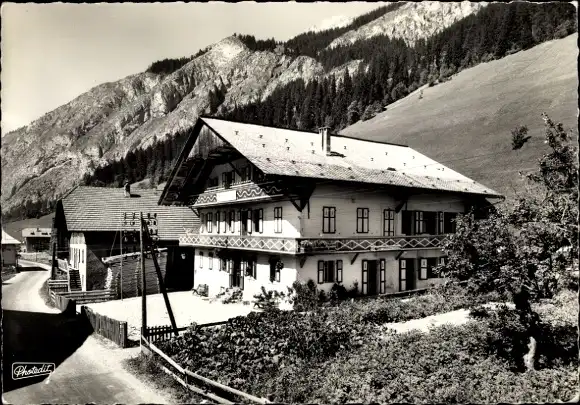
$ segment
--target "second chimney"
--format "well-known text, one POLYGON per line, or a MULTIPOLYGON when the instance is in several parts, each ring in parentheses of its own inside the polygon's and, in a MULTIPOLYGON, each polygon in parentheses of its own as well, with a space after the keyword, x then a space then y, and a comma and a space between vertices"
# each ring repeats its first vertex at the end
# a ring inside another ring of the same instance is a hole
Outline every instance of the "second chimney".
POLYGON ((331 153, 331 136, 329 132, 329 127, 322 127, 320 128, 319 129, 319 133, 321 137, 322 143, 322 150, 328 157, 331 153))

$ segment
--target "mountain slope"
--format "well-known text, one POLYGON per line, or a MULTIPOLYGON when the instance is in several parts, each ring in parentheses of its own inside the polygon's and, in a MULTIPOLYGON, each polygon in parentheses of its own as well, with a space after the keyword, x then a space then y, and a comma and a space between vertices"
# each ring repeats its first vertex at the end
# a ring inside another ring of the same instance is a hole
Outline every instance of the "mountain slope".
POLYGON ((387 110, 368 121, 357 123, 343 130, 341 134, 368 139, 405 143, 439 162, 447 162, 448 166, 508 196, 514 194, 514 189, 523 189, 517 171, 527 171, 535 169, 537 160, 545 149, 542 136, 544 126, 541 115, 545 111, 555 122, 561 122, 577 136, 578 79, 577 75, 578 35, 574 34, 565 38, 544 43, 531 49, 465 70, 454 76, 451 81, 432 87, 425 87, 388 106, 387 110), (521 150, 511 151, 510 131, 519 125, 526 125, 532 138, 521 150))
POLYGON ((264 91, 275 89, 274 79, 284 74, 285 80, 291 80, 304 76, 304 65, 309 66, 317 63, 307 57, 302 57, 302 63, 292 64, 293 58, 271 52, 252 52, 236 37, 229 37, 214 45, 210 50, 168 76, 143 73, 130 76, 117 82, 100 85, 37 120, 28 126, 9 133, 3 138, 2 159, 2 210, 5 212, 27 200, 51 199, 62 195, 78 182, 84 173, 108 159, 120 158, 130 150, 151 145, 154 141, 192 126, 200 114, 221 111, 259 99, 264 91))
POLYGON ((331 42, 328 48, 348 45, 358 41, 368 39, 378 35, 386 35, 392 38, 400 38, 411 44, 421 38, 427 38, 449 26, 455 22, 473 13, 486 6, 485 2, 478 3, 468 2, 449 2, 424 1, 420 2, 408 2, 399 8, 380 17, 355 30, 349 31, 331 42))

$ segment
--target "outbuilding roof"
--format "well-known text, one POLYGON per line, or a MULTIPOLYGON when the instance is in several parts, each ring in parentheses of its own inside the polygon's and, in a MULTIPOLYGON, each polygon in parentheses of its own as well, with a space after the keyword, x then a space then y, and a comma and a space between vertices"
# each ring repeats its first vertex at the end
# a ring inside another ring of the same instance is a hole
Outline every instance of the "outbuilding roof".
POLYGON ((122 229, 123 213, 129 212, 157 214, 158 222, 158 235, 161 240, 178 240, 184 229, 196 229, 199 225, 199 219, 189 207, 166 206, 159 206, 158 202, 161 192, 154 189, 139 189, 131 190, 131 197, 124 197, 124 188, 78 186, 62 199, 62 205, 68 230, 81 232, 90 231, 117 231, 122 229))
POLYGON ((23 238, 32 237, 39 237, 50 238, 51 236, 51 228, 25 228, 23 229, 22 230, 22 234, 23 238))
POLYGON ((266 174, 368 183, 475 194, 490 197, 502 197, 499 193, 443 165, 405 145, 377 142, 339 135, 330 135, 330 156, 321 148, 322 138, 318 132, 292 130, 204 117, 199 119, 266 174))
POLYGON ((2 245, 19 245, 22 243, 19 241, 11 236, 2 229, 2 233, 1 242, 2 245))

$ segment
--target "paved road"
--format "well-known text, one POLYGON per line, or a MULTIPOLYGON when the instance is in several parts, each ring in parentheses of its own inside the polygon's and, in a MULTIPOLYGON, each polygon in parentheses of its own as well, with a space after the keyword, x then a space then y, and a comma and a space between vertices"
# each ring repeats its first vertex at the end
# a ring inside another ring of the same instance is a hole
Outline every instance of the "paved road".
POLYGON ((38 293, 45 280, 49 277, 48 266, 22 260, 21 265, 28 267, 29 271, 23 271, 2 285, 2 296, 4 344, 3 369, 8 371, 4 376, 4 385, 3 402, 17 404, 54 403, 92 403, 101 404, 122 403, 126 404, 149 403, 166 403, 170 401, 139 380, 133 375, 122 368, 121 360, 135 355, 139 348, 122 349, 94 334, 80 316, 73 317, 62 314, 57 310, 47 307, 38 293), (11 379, 10 371, 13 361, 50 362, 56 363, 56 371, 48 378, 30 378, 15 381, 11 379))

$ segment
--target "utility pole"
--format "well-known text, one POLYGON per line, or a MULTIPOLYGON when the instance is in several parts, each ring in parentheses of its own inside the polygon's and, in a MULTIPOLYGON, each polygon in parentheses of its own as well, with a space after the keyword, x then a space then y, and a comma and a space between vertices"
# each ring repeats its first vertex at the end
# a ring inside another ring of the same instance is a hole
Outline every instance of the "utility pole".
POLYGON ((140 238, 141 260, 142 287, 142 336, 146 337, 147 318, 146 303, 146 285, 145 264, 144 260, 145 258, 143 240, 143 214, 144 213, 140 212, 140 227, 139 225, 140 233, 140 238))
POLYGON ((124 232, 122 228, 121 232, 120 245, 121 254, 120 265, 120 279, 121 295, 121 300, 123 300, 123 242, 123 234, 124 232))

